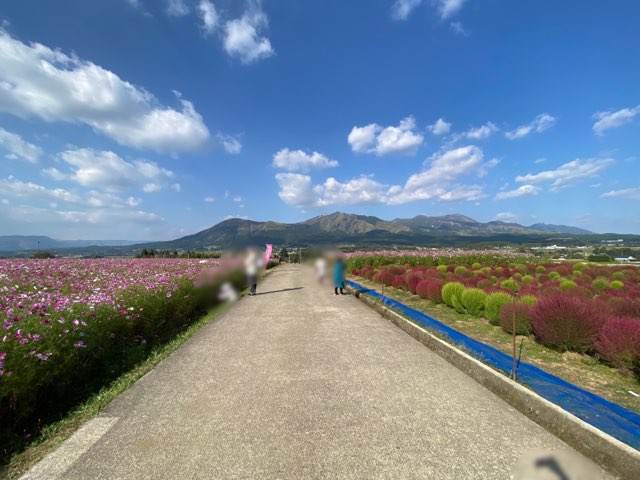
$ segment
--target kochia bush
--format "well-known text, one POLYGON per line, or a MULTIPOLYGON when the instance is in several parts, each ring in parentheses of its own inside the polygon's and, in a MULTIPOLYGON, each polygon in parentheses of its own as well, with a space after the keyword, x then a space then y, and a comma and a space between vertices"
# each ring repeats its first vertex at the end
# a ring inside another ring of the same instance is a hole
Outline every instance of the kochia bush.
POLYGON ((451 283, 446 283, 442 289, 442 299, 444 303, 453 308, 453 296, 456 295, 459 299, 464 291, 464 287, 461 283, 457 282, 449 282, 451 283))
POLYGON ((595 345, 597 351, 601 357, 616 367, 626 371, 633 371, 634 363, 640 361, 640 320, 635 318, 627 317, 614 317, 607 320, 602 329, 595 345))
POLYGON ((442 303, 442 288, 443 282, 437 279, 429 278, 420 281, 416 288, 416 293, 421 297, 432 301, 436 303, 442 303))
POLYGON ((509 333, 513 333, 513 320, 515 314, 515 333, 518 335, 529 335, 533 332, 531 321, 533 309, 533 306, 529 304, 518 302, 514 303, 512 302, 504 305, 500 313, 500 324, 505 332, 509 333))
POLYGON ((489 319, 490 323, 498 326, 500 318, 500 313, 504 305, 508 304, 513 302, 513 297, 507 293, 501 292, 496 292, 491 294, 486 297, 484 310, 486 318, 489 319))
POLYGON ((484 291, 478 288, 466 288, 462 293, 460 299, 466 311, 470 314, 476 316, 480 316, 484 309, 484 303, 486 299, 487 295, 484 291))
POLYGON ((605 317, 599 309, 590 301, 571 296, 559 294, 538 299, 533 311, 532 322, 534 333, 541 343, 562 350, 569 350, 579 352, 589 352, 593 350, 595 342, 605 321, 605 317))

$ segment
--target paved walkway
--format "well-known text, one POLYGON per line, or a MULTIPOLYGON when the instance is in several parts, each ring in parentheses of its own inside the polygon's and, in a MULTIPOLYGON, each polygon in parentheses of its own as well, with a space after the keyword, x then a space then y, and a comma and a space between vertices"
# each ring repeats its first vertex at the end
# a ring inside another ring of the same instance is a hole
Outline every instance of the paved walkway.
MULTIPOLYGON (((435 354, 351 296, 335 296, 330 286, 319 287, 306 270, 296 266, 281 266, 266 278, 255 297, 246 297, 215 322, 207 326, 109 406, 25 477, 35 479, 378 479, 490 479, 511 478, 517 463, 547 457, 549 452, 567 468, 588 472, 568 478, 602 478, 597 467, 435 354)), ((564 478, 544 467, 537 469, 542 478, 564 478)))

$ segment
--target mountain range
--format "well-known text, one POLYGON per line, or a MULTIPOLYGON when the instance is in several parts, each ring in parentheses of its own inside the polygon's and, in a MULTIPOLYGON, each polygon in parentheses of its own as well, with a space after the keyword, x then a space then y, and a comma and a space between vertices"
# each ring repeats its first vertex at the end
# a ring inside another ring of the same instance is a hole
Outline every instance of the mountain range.
POLYGON ((538 224, 529 227, 500 221, 483 223, 466 216, 458 214, 431 217, 422 215, 406 219, 399 218, 389 221, 376 217, 336 212, 318 216, 299 223, 262 222, 240 219, 230 219, 195 234, 170 241, 142 244, 135 247, 174 250, 198 250, 209 249, 213 250, 271 243, 281 246, 332 245, 339 244, 362 245, 457 245, 488 242, 539 243, 560 235, 595 235, 590 231, 570 226, 538 224))
POLYGON ((56 240, 47 236, 34 236, 10 235, 8 236, 0 236, 0 251, 12 251, 35 250, 39 248, 43 250, 49 250, 71 248, 80 248, 92 246, 101 247, 107 247, 131 245, 139 242, 123 240, 56 240))
POLYGON ((137 243, 123 240, 101 241, 82 240, 74 241, 60 241, 44 236, 0 236, 0 251, 27 251, 36 249, 38 240, 40 249, 59 250, 90 248, 94 251, 104 251, 113 254, 147 248, 170 250, 215 250, 267 243, 287 246, 345 244, 362 245, 399 245, 442 244, 455 245, 488 242, 538 243, 558 235, 595 235, 590 231, 571 226, 539 224, 528 226, 499 221, 483 223, 461 214, 438 216, 419 215, 412 218, 399 218, 389 221, 372 216, 336 212, 318 216, 299 223, 261 222, 236 218, 223 221, 206 230, 171 241, 137 243))
POLYGON ((34 251, 39 240, 41 249, 55 250, 67 254, 114 255, 128 255, 145 248, 167 250, 218 250, 270 243, 281 246, 340 245, 402 245, 457 246, 492 243, 547 243, 570 239, 577 241, 601 241, 612 237, 640 240, 638 236, 611 234, 597 234, 577 227, 539 223, 528 226, 501 221, 479 222, 465 215, 455 214, 440 216, 419 215, 412 218, 398 218, 389 221, 372 216, 336 212, 318 216, 299 223, 284 223, 272 221, 261 222, 236 218, 226 220, 198 233, 169 241, 137 243, 124 240, 98 241, 83 240, 75 241, 60 241, 43 236, 0 236, 0 252, 34 251))

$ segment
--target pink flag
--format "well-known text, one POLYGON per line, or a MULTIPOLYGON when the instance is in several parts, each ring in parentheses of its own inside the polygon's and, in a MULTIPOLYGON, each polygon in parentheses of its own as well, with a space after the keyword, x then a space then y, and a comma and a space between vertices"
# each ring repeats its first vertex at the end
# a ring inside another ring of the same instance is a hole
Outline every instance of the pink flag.
POLYGON ((266 244, 266 248, 264 256, 264 261, 265 265, 268 263, 271 257, 273 246, 272 244, 266 244))

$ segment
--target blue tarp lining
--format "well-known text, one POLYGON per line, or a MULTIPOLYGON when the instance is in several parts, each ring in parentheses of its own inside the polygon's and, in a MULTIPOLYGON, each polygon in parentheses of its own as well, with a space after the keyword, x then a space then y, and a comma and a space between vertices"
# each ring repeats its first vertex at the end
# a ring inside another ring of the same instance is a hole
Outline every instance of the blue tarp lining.
MULTIPOLYGON (((640 414, 624 408, 599 396, 580 388, 537 367, 521 361, 517 368, 517 380, 528 386, 542 397, 556 404, 577 417, 636 449, 640 450, 640 414)), ((374 290, 368 289, 354 282, 348 281, 349 285, 360 292, 379 299, 385 304, 400 312, 420 325, 436 333, 463 348, 474 357, 506 373, 511 375, 514 358, 494 348, 460 333, 426 314, 380 294, 374 290)))

